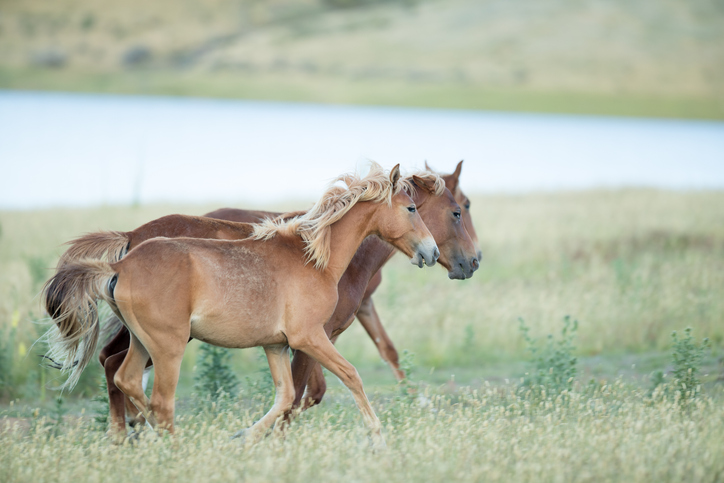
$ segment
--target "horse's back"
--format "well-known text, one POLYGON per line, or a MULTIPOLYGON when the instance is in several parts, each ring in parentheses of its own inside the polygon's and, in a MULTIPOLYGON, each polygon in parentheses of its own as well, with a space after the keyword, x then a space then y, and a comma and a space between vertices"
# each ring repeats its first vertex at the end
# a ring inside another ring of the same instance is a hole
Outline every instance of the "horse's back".
POLYGON ((257 223, 269 218, 273 218, 279 215, 280 213, 271 212, 260 210, 247 210, 231 208, 222 208, 203 215, 204 217, 235 222, 250 223, 257 223))

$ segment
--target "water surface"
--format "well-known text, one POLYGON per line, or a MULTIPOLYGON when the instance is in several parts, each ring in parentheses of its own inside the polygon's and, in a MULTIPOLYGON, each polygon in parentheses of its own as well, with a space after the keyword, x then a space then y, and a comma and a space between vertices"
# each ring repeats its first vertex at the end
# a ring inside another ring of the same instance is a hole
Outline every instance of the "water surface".
POLYGON ((388 168, 399 162, 408 170, 423 166, 424 159, 440 171, 450 171, 460 159, 465 159, 463 188, 470 192, 514 192, 602 187, 641 186, 679 189, 724 189, 724 122, 713 122, 379 107, 342 106, 223 100, 0 91, 0 208, 6 209, 111 203, 178 201, 182 202, 267 203, 290 198, 315 199, 330 179, 372 158, 388 168))

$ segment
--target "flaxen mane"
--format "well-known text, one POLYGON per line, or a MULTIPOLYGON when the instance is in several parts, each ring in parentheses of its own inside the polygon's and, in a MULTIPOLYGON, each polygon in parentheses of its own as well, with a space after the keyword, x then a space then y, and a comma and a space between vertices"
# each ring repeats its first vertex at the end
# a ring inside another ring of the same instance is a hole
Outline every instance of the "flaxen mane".
MULTIPOLYGON (((393 186, 388 175, 379 164, 371 161, 369 173, 364 177, 351 173, 342 175, 335 179, 320 199, 306 214, 285 220, 277 219, 264 221, 255 225, 252 238, 259 240, 267 240, 273 238, 276 234, 301 236, 305 243, 305 252, 309 262, 314 262, 315 269, 325 269, 330 259, 331 225, 340 219, 358 202, 363 201, 391 203, 391 198, 401 190, 414 194, 415 187, 411 177, 401 179, 393 186), (340 181, 345 184, 346 188, 333 185, 340 181)), ((438 196, 444 192, 445 186, 444 181, 436 174, 425 172, 420 177, 434 182, 435 192, 438 196)))
POLYGON ((441 196, 444 192, 446 188, 444 180, 438 175, 429 171, 422 171, 401 179, 398 181, 398 185, 408 193, 411 197, 415 195, 417 188, 413 181, 413 176, 423 179, 427 183, 432 184, 432 191, 435 196, 441 196))

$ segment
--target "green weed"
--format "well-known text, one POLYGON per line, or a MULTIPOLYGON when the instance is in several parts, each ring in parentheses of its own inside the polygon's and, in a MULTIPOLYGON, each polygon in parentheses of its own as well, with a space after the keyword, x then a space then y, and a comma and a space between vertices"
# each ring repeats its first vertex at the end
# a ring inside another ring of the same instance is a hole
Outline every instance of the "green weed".
POLYGON ((405 375, 404 379, 398 382, 399 400, 401 400, 409 403, 414 401, 417 396, 418 388, 418 384, 412 377, 416 367, 414 362, 415 354, 405 348, 399 360, 399 365, 400 369, 405 375))
POLYGON ((676 331, 672 332, 672 340, 673 384, 680 397, 680 400, 684 403, 693 398, 700 392, 700 382, 699 377, 703 360, 706 352, 709 348, 709 340, 706 338, 702 340, 701 344, 698 344, 692 335, 692 331, 691 327, 687 327, 684 331, 684 337, 680 337, 676 331))
POLYGON ((101 380, 100 389, 97 395, 93 399, 95 404, 93 409, 94 413, 93 420, 99 430, 106 431, 109 425, 109 415, 110 411, 109 402, 107 382, 104 376, 101 380))
POLYGON ((551 395, 559 394, 564 391, 571 391, 577 370, 577 359, 573 354, 575 347, 573 343, 578 327, 578 323, 575 319, 572 323, 570 316, 565 316, 560 339, 556 341, 551 333, 542 346, 538 346, 537 340, 533 339, 529 336, 529 329, 522 318, 519 319, 519 327, 532 358, 530 362, 531 369, 524 377, 522 383, 523 388, 530 389, 535 393, 543 393, 551 395))
POLYGON ((17 385, 15 383, 15 361, 14 357, 16 350, 15 344, 17 328, 14 326, 0 330, 0 399, 8 399, 18 395, 17 385))
POLYGON ((230 365, 231 350, 204 343, 199 348, 197 363, 198 370, 195 376, 195 388, 197 395, 207 406, 212 404, 216 405, 235 398, 238 394, 239 380, 230 365))

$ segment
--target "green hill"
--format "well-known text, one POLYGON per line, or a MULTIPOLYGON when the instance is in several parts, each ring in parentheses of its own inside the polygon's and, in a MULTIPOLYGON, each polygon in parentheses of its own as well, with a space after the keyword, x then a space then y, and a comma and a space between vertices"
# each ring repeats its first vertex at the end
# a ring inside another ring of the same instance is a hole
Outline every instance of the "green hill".
POLYGON ((5 0, 0 8, 0 88, 190 95, 327 102, 711 118, 724 118, 724 3, 720 0, 692 0, 686 3, 667 0, 518 0, 435 0, 379 2, 371 0, 304 0, 294 1, 212 0, 100 3, 83 0, 5 0), (338 4, 359 4, 347 9, 338 4))

